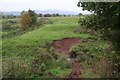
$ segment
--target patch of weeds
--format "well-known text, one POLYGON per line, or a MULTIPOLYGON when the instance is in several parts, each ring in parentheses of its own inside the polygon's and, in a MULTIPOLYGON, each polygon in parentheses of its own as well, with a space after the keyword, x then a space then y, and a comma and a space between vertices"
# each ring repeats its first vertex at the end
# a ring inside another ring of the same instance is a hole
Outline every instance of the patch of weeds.
MULTIPOLYGON (((3 77, 6 78, 22 78, 20 77, 25 78, 36 78, 34 77, 40 78, 45 77, 49 77, 48 74, 47 74, 50 69, 55 69, 59 67, 61 67, 61 72, 62 70, 62 69, 66 71, 59 74, 61 75, 63 74, 67 74, 67 70, 65 69, 71 69, 70 65, 71 65, 69 61, 66 60, 68 59, 63 58, 55 51, 54 50, 54 49, 49 46, 49 43, 46 44, 48 45, 40 46, 17 46, 18 50, 19 50, 17 54, 12 54, 12 53, 8 55, 6 54, 4 54, 3 59, 3 77), (14 56, 15 56, 15 58, 10 58, 14 56)), ((66 75, 62 75, 64 76, 66 75)))
POLYGON ((100 77, 104 78, 111 77, 116 77, 117 74, 115 66, 113 68, 113 64, 116 64, 115 59, 114 60, 110 58, 116 58, 116 55, 111 53, 110 49, 109 48, 110 45, 106 42, 102 40, 98 40, 93 42, 82 43, 76 47, 75 46, 72 50, 74 53, 75 55, 76 53, 76 57, 80 63, 81 63, 84 68, 83 69, 84 73, 82 77, 84 78, 88 77, 86 78, 91 77, 89 78, 93 77, 95 78, 99 77, 102 78, 100 77), (89 76, 90 74, 92 75, 93 73, 93 76, 89 76))

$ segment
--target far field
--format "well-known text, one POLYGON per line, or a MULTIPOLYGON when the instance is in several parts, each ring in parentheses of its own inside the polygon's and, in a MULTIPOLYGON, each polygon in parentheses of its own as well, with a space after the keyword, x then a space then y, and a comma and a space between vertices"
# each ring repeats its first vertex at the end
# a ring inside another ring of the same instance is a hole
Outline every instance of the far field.
MULTIPOLYGON (((72 67, 70 61, 70 60, 59 53, 51 46, 51 43, 55 40, 61 40, 65 38, 79 38, 85 42, 79 44, 75 46, 71 49, 71 52, 75 52, 76 56, 76 58, 82 66, 83 67, 82 72, 82 74, 78 77, 87 78, 96 78, 107 77, 112 76, 112 72, 113 72, 111 65, 112 57, 114 52, 111 52, 110 49, 111 44, 107 41, 104 40, 99 37, 94 35, 95 34, 92 35, 89 33, 76 32, 77 29, 82 29, 80 25, 78 23, 79 17, 50 17, 52 18, 47 18, 53 23, 51 24, 46 24, 39 26, 34 30, 25 32, 20 35, 17 35, 13 37, 7 37, 3 38, 2 42, 3 68, 3 77, 27 77, 31 78, 42 77, 51 77, 51 75, 55 75, 55 76, 64 78, 72 72, 72 67)), ((2 34, 7 35, 5 34, 9 34, 10 30, 8 31, 2 31, 2 34)), ((18 19, 14 19, 14 20, 19 21, 18 19)))

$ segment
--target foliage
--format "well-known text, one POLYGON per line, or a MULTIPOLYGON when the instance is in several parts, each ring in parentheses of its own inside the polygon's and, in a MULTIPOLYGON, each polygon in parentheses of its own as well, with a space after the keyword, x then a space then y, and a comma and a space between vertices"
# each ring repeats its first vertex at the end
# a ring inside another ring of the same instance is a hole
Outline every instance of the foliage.
MULTIPOLYGON (((99 16, 93 14, 91 15, 84 16, 84 18, 82 17, 80 17, 78 23, 79 23, 81 27, 77 28, 75 31, 75 32, 82 33, 87 33, 101 37, 102 37, 105 35, 103 35, 105 31, 110 32, 109 28, 106 30, 102 27, 99 25, 101 20, 100 20, 99 16)), ((109 34, 109 33, 108 32, 108 34, 109 34)), ((106 33, 106 35, 107 35, 107 34, 106 33)), ((107 36, 105 36, 105 37, 106 37, 107 36)))
POLYGON ((22 28, 25 30, 27 28, 31 26, 32 21, 30 17, 30 14, 27 12, 23 12, 21 15, 21 20, 20 20, 22 28))
POLYGON ((49 14, 44 14, 44 17, 59 17, 60 16, 59 13, 53 14, 55 13, 51 14, 47 13, 49 14))
POLYGON ((80 16, 83 16, 83 14, 81 13, 77 14, 80 16))
POLYGON ((40 18, 37 20, 37 24, 38 26, 44 24, 53 24, 51 20, 48 18, 40 18))
POLYGON ((34 29, 35 26, 37 22, 37 16, 35 12, 31 10, 27 10, 29 11, 23 11, 21 14, 21 20, 20 20, 22 27, 24 30, 30 27, 32 27, 34 29))
POLYGON ((30 15, 31 21, 31 25, 34 26, 37 22, 37 16, 35 12, 29 9, 28 12, 30 15))
MULTIPOLYGON (((3 58, 3 78, 34 78, 36 77, 38 78, 47 77, 45 76, 49 77, 49 73, 52 73, 51 70, 56 68, 60 68, 63 69, 61 68, 65 69, 63 68, 70 70, 71 67, 67 67, 70 66, 70 63, 68 63, 67 59, 63 58, 50 47, 46 45, 45 46, 44 44, 45 48, 40 46, 36 46, 32 47, 33 46, 25 47, 24 46, 24 51, 23 49, 22 53, 20 53, 16 54, 20 56, 10 57, 9 55, 7 58, 7 56, 3 58), (62 65, 60 64, 61 62, 62 64, 62 65), (67 62, 67 66, 66 64, 67 62)), ((66 76, 61 74, 60 76, 66 76)), ((61 70, 61 71, 65 72, 62 70, 61 70)), ((69 70, 68 72, 70 72, 69 70)))
MULTIPOLYGON (((105 3, 101 2, 97 3, 99 2, 83 2, 79 1, 78 4, 79 7, 80 5, 83 9, 84 10, 92 11, 96 14, 98 15, 96 16, 100 16, 96 18, 100 19, 98 23, 99 26, 101 26, 96 28, 100 28, 100 27, 104 29, 104 34, 105 36, 110 38, 110 36, 112 36, 110 40, 112 40, 114 44, 115 43, 120 44, 120 41, 117 40, 119 40, 119 36, 120 32, 119 34, 120 26, 119 28, 120 23, 119 19, 120 21, 120 7, 119 9, 120 5, 120 2, 114 2, 108 3, 110 2, 103 2, 105 3), (106 34, 109 33, 109 30, 111 30, 112 34, 106 34), (114 35, 116 36, 113 36, 114 35)), ((117 50, 119 50, 119 45, 117 45, 113 44, 116 46, 117 50)), ((90 23, 93 24, 94 26, 94 23, 90 23)), ((96 19, 95 21, 97 21, 96 19)))
POLYGON ((118 77, 118 73, 119 73, 117 68, 119 65, 117 63, 115 58, 119 55, 114 54, 114 51, 111 52, 110 47, 112 47, 112 45, 106 43, 105 41, 101 40, 96 40, 98 41, 93 41, 89 42, 89 40, 87 43, 83 43, 77 46, 72 49, 72 54, 76 54, 76 58, 77 58, 84 68, 83 71, 85 71, 83 75, 82 74, 82 78, 114 78, 118 77), (94 76, 91 76, 92 75, 94 76))
MULTIPOLYGON (((8 30, 12 29, 12 26, 16 24, 17 23, 19 23, 15 20, 3 20, 2 25, 2 30, 8 30)), ((15 27, 14 26, 14 28, 15 28, 15 27)))
POLYGON ((6 69, 4 69, 3 74, 5 73, 5 74, 9 72, 10 71, 9 75, 4 75, 2 76, 6 77, 29 78, 36 78, 41 77, 39 78, 45 77, 49 77, 49 73, 51 73, 58 76, 63 77, 70 73, 71 72, 71 68, 70 63, 66 58, 63 58, 63 56, 61 56, 55 51, 51 47, 51 42, 54 40, 71 37, 78 37, 82 39, 90 39, 90 38, 94 39, 98 38, 96 36, 85 33, 77 34, 79 33, 74 33, 74 29, 78 28, 79 26, 79 24, 77 23, 79 19, 78 17, 51 17, 47 19, 49 19, 54 23, 52 24, 41 25, 44 26, 40 28, 33 31, 28 32, 30 33, 25 33, 20 36, 18 36, 11 38, 7 38, 2 41, 3 47, 2 45, 3 64, 7 64, 2 66, 6 69), (11 69, 11 66, 15 67, 13 68, 15 69, 11 69), (13 62, 14 64, 11 63, 13 62), (10 75, 13 74, 12 76, 10 75))
POLYGON ((44 14, 40 13, 37 15, 40 17, 57 17, 62 16, 58 13, 48 14, 44 14))
POLYGON ((3 42, 2 44, 3 68, 4 68, 3 73, 3 77, 6 78, 12 77, 13 78, 36 78, 41 77, 39 78, 45 77, 49 77, 49 73, 55 74, 53 69, 57 69, 60 68, 60 72, 58 75, 63 77, 70 73, 71 70, 70 63, 67 59, 63 58, 56 52, 51 47, 51 43, 53 40, 60 39, 67 37, 81 37, 82 35, 83 39, 85 35, 87 39, 89 37, 90 37, 93 35, 83 34, 80 35, 73 32, 73 31, 77 26, 78 28, 77 20, 78 22, 78 17, 72 17, 66 18, 62 17, 52 18, 48 18, 54 23, 52 24, 41 25, 44 26, 40 28, 33 31, 28 32, 30 33, 25 33, 20 36, 16 36, 11 38, 6 38, 1 41, 3 42), (67 32, 66 33, 66 34, 63 33, 67 32), (62 74, 63 72, 63 76, 62 74))
MULTIPOLYGON (((102 29, 101 31, 104 36, 105 37, 102 37, 106 39, 107 37, 107 40, 111 41, 114 46, 114 47, 116 50, 116 52, 119 56, 120 57, 120 35, 119 37, 120 33, 120 26, 119 28, 120 22, 120 2, 110 2, 112 3, 108 2, 83 2, 79 1, 78 4, 78 6, 83 8, 83 10, 86 10, 94 12, 96 16, 97 14, 97 17, 98 15, 97 20, 95 20, 98 24, 99 26, 98 28, 98 26, 95 28, 102 29), (98 22, 97 21, 98 19, 98 22)), ((94 23, 90 23, 92 24, 96 26, 96 24, 94 23)), ((120 68, 118 71, 120 72, 120 68)), ((120 65, 118 62, 117 65, 118 63, 120 67, 120 65)), ((88 24, 87 21, 86 24, 88 24)))
POLYGON ((95 15, 87 15, 89 16, 85 16, 87 17, 82 19, 81 17, 78 23, 82 26, 87 28, 91 28, 89 27, 94 28, 98 25, 96 19, 95 15))
POLYGON ((16 19, 3 19, 2 24, 2 38, 14 37, 19 35, 23 32, 21 32, 21 27, 19 21, 16 19), (7 34, 4 34, 5 33, 7 34))
POLYGON ((6 15, 2 15, 2 19, 9 19, 13 18, 17 18, 20 17, 12 14, 8 14, 6 15))

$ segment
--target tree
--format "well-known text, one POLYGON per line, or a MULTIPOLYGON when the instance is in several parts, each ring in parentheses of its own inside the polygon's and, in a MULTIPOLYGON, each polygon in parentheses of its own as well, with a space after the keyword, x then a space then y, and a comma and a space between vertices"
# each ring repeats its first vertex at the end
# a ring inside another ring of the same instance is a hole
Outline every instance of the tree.
POLYGON ((59 13, 56 13, 56 17, 60 16, 59 13))
POLYGON ((45 17, 51 17, 52 15, 48 13, 43 16, 45 17))
MULTIPOLYGON (((83 10, 87 10, 93 12, 98 16, 97 19, 98 21, 99 19, 98 24, 98 25, 102 27, 98 27, 103 29, 105 29, 101 31, 104 32, 104 35, 109 38, 109 39, 113 44, 116 50, 117 55, 118 54, 117 58, 115 58, 118 63, 117 62, 118 66, 118 68, 120 65, 120 2, 83 2, 79 1, 78 4, 78 6, 83 8, 83 10), (109 35, 106 35, 107 34, 109 35)), ((120 72, 120 68, 119 68, 118 69, 119 73, 120 72)))
POLYGON ((31 25, 35 25, 37 21, 37 14, 33 11, 29 9, 28 12, 30 14, 31 20, 32 20, 31 25))
POLYGON ((120 46, 120 39, 119 41, 120 37, 120 31, 119 33, 120 29, 120 25, 119 27, 120 23, 120 2, 80 2, 79 0, 78 5, 78 6, 83 8, 83 10, 87 10, 93 12, 99 16, 99 21, 98 23, 101 27, 102 28, 104 29, 104 33, 106 33, 104 35, 108 34, 107 30, 110 29, 113 33, 111 35, 107 35, 107 37, 111 37, 111 41, 112 40, 114 45, 115 45, 118 50, 116 51, 120 51, 119 44, 120 46))
POLYGON ((20 22, 22 27, 23 30, 24 28, 24 30, 31 26, 31 23, 32 21, 29 13, 24 11, 24 12, 21 13, 21 18, 20 22))
POLYGON ((84 14, 80 13, 77 15, 81 16, 84 14))
POLYGON ((39 13, 38 16, 41 17, 43 16, 42 13, 39 13))
POLYGON ((118 29, 119 28, 120 30, 119 24, 120 26, 120 20, 119 22, 120 18, 120 2, 110 2, 112 3, 108 2, 80 2, 79 0, 78 5, 78 6, 83 8, 83 10, 87 10, 95 13, 101 17, 102 19, 104 16, 104 20, 108 20, 104 22, 109 22, 110 24, 109 25, 107 24, 108 25, 103 24, 103 26, 108 26, 110 28, 114 29, 118 29), (113 25, 114 26, 109 26, 112 25, 113 25), (112 24, 111 23, 112 21, 112 24))
POLYGON ((28 27, 32 27, 34 29, 36 25, 37 21, 37 16, 35 12, 29 9, 28 11, 22 11, 21 14, 21 20, 20 21, 23 29, 27 29, 28 27))

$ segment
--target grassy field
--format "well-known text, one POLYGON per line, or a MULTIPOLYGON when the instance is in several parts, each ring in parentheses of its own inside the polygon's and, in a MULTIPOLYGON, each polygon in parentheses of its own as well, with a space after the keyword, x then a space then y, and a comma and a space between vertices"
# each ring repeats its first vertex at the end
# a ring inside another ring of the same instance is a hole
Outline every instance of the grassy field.
MULTIPOLYGON (((36 46, 45 45, 45 43, 49 43, 53 41, 54 40, 60 39, 68 37, 77 37, 85 39, 88 38, 96 38, 95 36, 87 34, 84 34, 74 33, 74 30, 78 27, 79 27, 78 23, 76 22, 78 22, 78 18, 76 17, 72 18, 74 17, 66 18, 61 18, 57 17, 59 18, 51 18, 51 19, 53 22, 53 24, 51 24, 45 25, 38 29, 27 33, 20 36, 18 36, 14 38, 7 39, 3 39, 3 48, 5 49, 12 48, 9 50, 14 50, 13 52, 17 49, 13 49, 18 47, 16 46, 36 46)), ((4 53, 3 51, 3 55, 6 54, 13 54, 9 52, 8 53, 4 53)))
MULTIPOLYGON (((47 24, 40 26, 38 26, 38 28, 32 31, 29 31, 25 33, 24 34, 9 38, 3 38, 2 42, 3 50, 2 48, 3 62, 3 76, 6 77, 30 77, 28 78, 37 77, 49 77, 49 72, 60 77, 63 77, 67 75, 72 71, 71 68, 70 62, 66 59, 64 58, 57 52, 51 47, 51 42, 54 40, 71 37, 78 37, 82 39, 82 40, 86 40, 91 39, 89 40, 94 40, 95 42, 89 42, 81 45, 84 47, 88 47, 86 48, 90 51, 89 55, 84 55, 80 53, 80 52, 85 49, 80 46, 79 45, 75 47, 75 52, 76 50, 78 55, 79 54, 77 57, 81 62, 82 60, 81 59, 84 58, 84 61, 80 63, 83 65, 84 69, 83 69, 85 73, 81 76, 84 78, 88 77, 87 78, 91 77, 90 75, 90 74, 94 75, 92 77, 103 77, 105 76, 101 72, 97 74, 96 75, 97 71, 94 71, 89 68, 91 65, 94 66, 93 64, 89 65, 88 61, 90 60, 88 59, 97 60, 96 63, 93 60, 94 64, 96 64, 98 62, 100 63, 105 57, 108 61, 109 57, 105 56, 108 55, 110 53, 108 49, 109 47, 109 46, 106 41, 103 40, 96 36, 88 34, 89 33, 76 33, 75 30, 80 27, 78 23, 79 17, 51 17, 53 18, 48 18, 54 23, 52 24, 47 24), (95 55, 95 57, 94 58, 90 58, 91 55, 95 55), (103 58, 102 58, 99 57, 104 54, 103 58), (100 51, 97 49, 102 49, 101 48, 103 49, 100 51), (96 54, 98 53, 101 54, 101 55, 96 54)), ((8 33, 3 31, 2 34, 6 34, 8 33)), ((97 67, 99 66, 95 65, 95 68, 99 68, 97 67)), ((105 75, 108 73, 104 73, 105 75)), ((104 68, 108 68, 108 65, 107 67, 104 68)), ((102 63, 101 64, 103 67, 102 63)))

